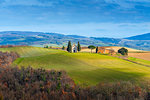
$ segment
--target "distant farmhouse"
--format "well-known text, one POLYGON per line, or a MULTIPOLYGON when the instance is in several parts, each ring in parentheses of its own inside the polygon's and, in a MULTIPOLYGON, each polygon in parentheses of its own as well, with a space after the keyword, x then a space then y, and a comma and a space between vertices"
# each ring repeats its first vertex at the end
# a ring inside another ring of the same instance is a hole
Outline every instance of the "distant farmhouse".
POLYGON ((77 47, 74 43, 72 47, 72 53, 76 53, 77 51, 77 47))
POLYGON ((110 47, 98 47, 98 52, 97 53, 105 54, 109 54, 113 55, 116 54, 115 50, 110 47))

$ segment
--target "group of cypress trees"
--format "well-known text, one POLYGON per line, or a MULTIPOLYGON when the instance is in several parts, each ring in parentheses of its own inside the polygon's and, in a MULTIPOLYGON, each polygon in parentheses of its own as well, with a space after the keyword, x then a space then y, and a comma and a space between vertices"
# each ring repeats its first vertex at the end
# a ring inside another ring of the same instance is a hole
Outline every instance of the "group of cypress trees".
MULTIPOLYGON (((68 42, 67 51, 71 53, 72 52, 72 48, 71 41, 68 42)), ((78 40, 78 43, 77 48, 78 52, 81 51, 81 46, 78 40)), ((62 49, 65 50, 65 47, 63 45, 62 49)))

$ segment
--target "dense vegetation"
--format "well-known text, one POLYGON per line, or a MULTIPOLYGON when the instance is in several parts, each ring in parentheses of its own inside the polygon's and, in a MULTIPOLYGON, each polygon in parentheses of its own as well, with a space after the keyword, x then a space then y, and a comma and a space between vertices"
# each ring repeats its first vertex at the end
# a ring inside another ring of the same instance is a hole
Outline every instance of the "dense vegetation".
POLYGON ((149 91, 147 86, 141 87, 138 85, 133 84, 129 82, 108 83, 102 83, 96 86, 84 88, 76 85, 75 84, 72 79, 69 78, 64 71, 58 71, 50 70, 52 71, 41 69, 33 69, 29 67, 27 68, 23 68, 23 67, 20 69, 16 67, 14 68, 7 67, 5 68, 0 68, 0 100, 136 100, 149 100, 149 91))
POLYGON ((0 67, 4 67, 8 66, 13 63, 13 61, 17 59, 19 56, 17 53, 13 52, 7 53, 9 52, 2 53, 0 50, 0 67))

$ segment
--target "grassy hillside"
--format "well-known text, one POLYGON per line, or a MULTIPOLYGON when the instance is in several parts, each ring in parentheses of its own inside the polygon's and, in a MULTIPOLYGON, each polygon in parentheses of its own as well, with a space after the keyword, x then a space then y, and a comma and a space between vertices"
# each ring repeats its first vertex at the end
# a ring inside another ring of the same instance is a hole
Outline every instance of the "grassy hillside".
POLYGON ((30 65, 34 68, 44 68, 48 69, 65 70, 68 72, 69 76, 73 78, 74 79, 76 83, 85 83, 89 85, 92 85, 97 84, 100 82, 105 82, 122 81, 120 80, 127 81, 131 81, 138 82, 142 80, 147 80, 150 76, 150 68, 130 62, 117 58, 105 55, 86 53, 68 53, 64 51, 58 50, 53 50, 44 48, 32 47, 15 47, 13 48, 0 48, 0 51, 14 51, 18 52, 21 56, 21 58, 17 59, 14 63, 14 65, 24 66, 26 67, 30 65))
POLYGON ((49 49, 39 47, 35 47, 25 46, 23 47, 19 47, 5 48, 0 48, 0 51, 6 52, 6 51, 10 52, 11 51, 17 52, 21 57, 29 57, 38 56, 50 54, 54 53, 63 52, 61 51, 60 51, 52 49, 51 50, 49 49))
MULTIPOLYGON (((144 52, 144 51, 131 48, 124 47, 129 50, 127 51, 130 52, 144 52)), ((114 52, 118 52, 119 49, 123 47, 113 46, 109 47, 112 48, 116 51, 114 52)))
POLYGON ((137 58, 131 57, 127 58, 132 61, 133 61, 146 65, 150 65, 150 61, 137 58))

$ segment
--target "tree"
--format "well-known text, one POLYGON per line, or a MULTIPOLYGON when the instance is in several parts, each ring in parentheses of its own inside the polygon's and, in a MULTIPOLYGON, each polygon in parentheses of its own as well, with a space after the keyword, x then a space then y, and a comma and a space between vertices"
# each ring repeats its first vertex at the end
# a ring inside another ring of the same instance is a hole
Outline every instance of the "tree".
POLYGON ((71 41, 68 42, 67 51, 71 53, 72 51, 71 41))
POLYGON ((48 48, 48 45, 47 45, 45 46, 44 47, 44 48, 48 48))
POLYGON ((90 49, 91 49, 91 54, 92 52, 92 50, 96 48, 95 46, 91 45, 87 47, 90 49))
POLYGON ((128 55, 128 50, 126 48, 122 48, 118 50, 118 54, 119 53, 123 55, 128 55))
POLYGON ((81 51, 81 47, 79 42, 78 40, 78 44, 77 47, 78 51, 81 51))
POLYGON ((98 45, 96 48, 96 53, 98 53, 98 45))
POLYGON ((62 50, 65 50, 65 47, 63 45, 62 50))

